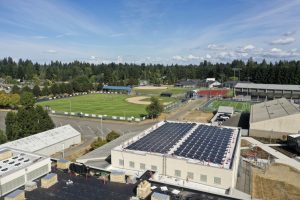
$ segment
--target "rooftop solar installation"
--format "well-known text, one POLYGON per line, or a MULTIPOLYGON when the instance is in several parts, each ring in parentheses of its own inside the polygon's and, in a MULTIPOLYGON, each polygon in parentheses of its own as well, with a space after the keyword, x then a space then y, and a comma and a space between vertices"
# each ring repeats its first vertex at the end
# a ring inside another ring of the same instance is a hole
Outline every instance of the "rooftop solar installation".
POLYGON ((213 163, 222 165, 226 158, 225 155, 229 148, 230 148, 231 140, 233 137, 233 129, 216 127, 215 126, 199 125, 196 129, 183 143, 174 153, 175 155, 184 157, 213 163))
POLYGON ((239 138, 239 130, 236 128, 213 126, 209 124, 188 123, 174 122, 164 122, 155 126, 136 137, 126 145, 125 150, 140 151, 152 153, 158 153, 182 159, 187 159, 188 161, 195 162, 207 165, 225 168, 231 168, 234 153, 238 136, 239 138))
POLYGON ((136 150, 150 152, 155 152, 165 154, 179 141, 182 137, 196 125, 195 123, 176 123, 166 122, 161 126, 156 129, 135 142, 126 147, 126 149, 132 150, 136 150))

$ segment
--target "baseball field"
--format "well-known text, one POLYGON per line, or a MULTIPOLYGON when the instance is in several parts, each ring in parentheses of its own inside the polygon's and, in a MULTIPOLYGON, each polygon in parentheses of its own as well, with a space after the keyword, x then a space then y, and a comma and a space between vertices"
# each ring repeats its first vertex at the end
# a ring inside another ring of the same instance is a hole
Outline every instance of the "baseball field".
POLYGON ((126 100, 129 96, 128 95, 112 94, 87 94, 89 95, 77 96, 73 97, 42 102, 37 104, 44 106, 49 106, 52 110, 60 112, 68 112, 92 114, 114 116, 138 117, 141 115, 145 115, 146 113, 145 109, 146 105, 131 103, 126 100))

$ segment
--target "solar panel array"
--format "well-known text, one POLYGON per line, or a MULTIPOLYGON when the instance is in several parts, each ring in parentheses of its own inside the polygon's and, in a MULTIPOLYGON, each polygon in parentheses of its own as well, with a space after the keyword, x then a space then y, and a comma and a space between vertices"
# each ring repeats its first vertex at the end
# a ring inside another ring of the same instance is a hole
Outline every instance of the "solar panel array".
POLYGON ((150 152, 155 152, 164 154, 168 152, 182 137, 196 125, 195 123, 177 123, 167 122, 161 126, 145 136, 137 141, 125 148, 131 150, 136 150, 150 152))
POLYGON ((222 128, 211 126, 199 125, 195 130, 180 146, 174 153, 174 155, 180 156, 184 157, 218 164, 222 164, 224 156, 225 156, 226 150, 230 142, 230 140, 233 134, 233 130, 228 128, 222 128))

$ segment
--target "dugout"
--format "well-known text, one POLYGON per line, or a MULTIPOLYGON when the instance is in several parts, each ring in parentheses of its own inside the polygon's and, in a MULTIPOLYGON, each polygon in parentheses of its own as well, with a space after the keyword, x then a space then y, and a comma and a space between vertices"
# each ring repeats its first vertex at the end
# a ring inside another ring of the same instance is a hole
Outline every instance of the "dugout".
POLYGON ((131 94, 132 88, 129 86, 103 86, 102 90, 105 92, 117 92, 131 94))

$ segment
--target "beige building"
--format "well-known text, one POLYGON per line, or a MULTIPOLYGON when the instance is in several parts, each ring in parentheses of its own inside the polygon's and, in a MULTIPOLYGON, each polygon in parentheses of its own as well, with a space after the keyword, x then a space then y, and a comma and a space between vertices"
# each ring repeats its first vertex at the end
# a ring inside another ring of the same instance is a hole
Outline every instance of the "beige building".
POLYGON ((221 127, 213 126, 209 124, 188 123, 174 122, 160 122, 152 127, 112 150, 111 153, 112 167, 125 171, 134 171, 140 174, 148 170, 154 171, 160 176, 171 177, 186 181, 198 183, 222 189, 234 188, 236 182, 237 170, 239 159, 239 138, 240 136, 238 128, 221 127))
POLYGON ((280 138, 280 139, 284 138, 288 135, 298 133, 300 129, 300 112, 298 107, 283 97, 279 99, 273 100, 265 102, 252 105, 251 109, 249 125, 250 125, 249 130, 250 136, 269 138, 280 138))

